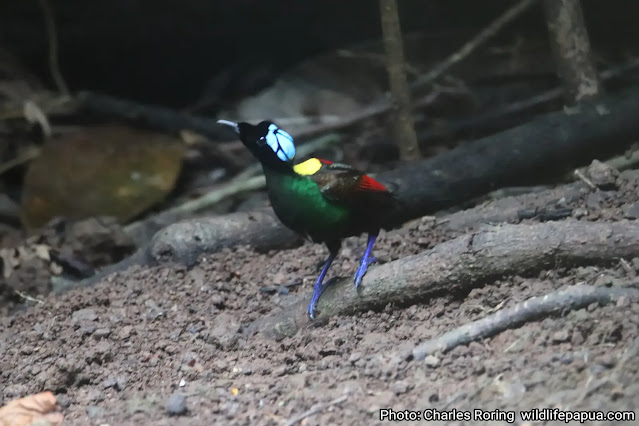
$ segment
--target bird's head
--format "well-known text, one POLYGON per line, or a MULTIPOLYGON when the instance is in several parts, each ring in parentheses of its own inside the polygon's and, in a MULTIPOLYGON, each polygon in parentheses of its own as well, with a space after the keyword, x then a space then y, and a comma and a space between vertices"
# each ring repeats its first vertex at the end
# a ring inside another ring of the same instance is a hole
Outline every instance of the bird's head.
POLYGON ((230 127, 238 134, 241 141, 252 153, 259 160, 264 164, 275 165, 292 165, 295 154, 295 148, 293 139, 291 135, 281 129, 275 124, 269 121, 263 121, 255 125, 249 123, 243 122, 236 123, 228 120, 218 120, 218 123, 230 127))

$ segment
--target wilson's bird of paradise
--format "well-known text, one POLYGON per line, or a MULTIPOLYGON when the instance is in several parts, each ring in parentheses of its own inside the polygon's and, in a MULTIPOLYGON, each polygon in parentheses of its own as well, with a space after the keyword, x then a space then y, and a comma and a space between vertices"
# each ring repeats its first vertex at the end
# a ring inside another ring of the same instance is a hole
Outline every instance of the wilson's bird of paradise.
POLYGON ((241 141, 260 162, 263 168, 270 202, 277 217, 287 227, 317 243, 324 243, 328 249, 329 254, 314 285, 313 294, 307 311, 310 318, 314 320, 316 304, 325 288, 324 280, 332 263, 338 254, 343 238, 368 233, 367 246, 354 277, 355 286, 359 287, 368 268, 375 260, 372 250, 383 224, 385 217, 396 204, 395 196, 381 183, 348 165, 317 158, 311 158, 299 164, 294 164, 295 148, 293 137, 271 121, 263 121, 256 125, 244 122, 237 123, 226 120, 218 120, 219 124, 230 127, 238 134, 241 141))

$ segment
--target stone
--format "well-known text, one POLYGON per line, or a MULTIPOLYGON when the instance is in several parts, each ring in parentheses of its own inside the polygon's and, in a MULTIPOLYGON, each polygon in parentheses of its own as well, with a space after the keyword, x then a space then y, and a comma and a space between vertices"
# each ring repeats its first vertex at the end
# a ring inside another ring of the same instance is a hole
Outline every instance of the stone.
POLYGON ((186 400, 186 396, 181 394, 174 393, 169 396, 166 403, 166 410, 169 415, 182 415, 186 413, 187 409, 186 400))
POLYGON ((429 355, 424 358, 424 362, 427 366, 432 368, 436 368, 441 364, 441 360, 437 357, 433 355, 429 355))

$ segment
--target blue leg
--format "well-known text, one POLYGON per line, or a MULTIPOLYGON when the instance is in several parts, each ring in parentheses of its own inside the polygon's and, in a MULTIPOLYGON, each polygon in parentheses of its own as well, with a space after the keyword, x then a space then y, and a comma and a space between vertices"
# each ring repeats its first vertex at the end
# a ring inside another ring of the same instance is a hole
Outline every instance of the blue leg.
POLYGON ((336 257, 339 251, 340 245, 339 243, 334 243, 332 244, 327 244, 330 252, 329 256, 326 261, 314 285, 313 294, 309 305, 307 311, 310 319, 313 320, 314 318, 314 313, 316 305, 321 295, 325 289, 329 285, 324 285, 323 282, 328 271, 332 263, 336 257))
POLYGON ((368 241, 366 249, 364 254, 360 262, 360 266, 358 268, 354 278, 356 289, 360 285, 364 275, 367 272, 368 266, 375 262, 376 258, 371 256, 372 250, 375 242, 378 236, 378 232, 370 233, 368 237, 368 241))

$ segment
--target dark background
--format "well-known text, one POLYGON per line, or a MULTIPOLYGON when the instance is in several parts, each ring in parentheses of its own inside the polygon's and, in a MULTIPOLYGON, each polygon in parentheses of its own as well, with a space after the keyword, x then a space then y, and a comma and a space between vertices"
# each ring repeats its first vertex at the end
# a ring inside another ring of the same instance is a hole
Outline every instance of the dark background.
MULTIPOLYGON (((315 54, 380 37, 378 2, 369 0, 341 0, 303 1, 295 0, 261 1, 251 0, 223 1, 188 0, 182 1, 84 0, 50 1, 57 21, 61 71, 73 91, 89 89, 144 102, 183 107, 197 99, 209 81, 225 71, 228 77, 214 88, 231 97, 240 97, 248 90, 254 90, 267 84, 292 65, 315 54)), ((399 2, 403 31, 430 34, 463 33, 473 35, 515 2, 506 0, 467 0, 445 1, 404 0, 399 2)), ((47 65, 47 40, 42 12, 38 0, 0 1, 0 43, 10 49, 37 76, 50 83, 47 65)), ((622 56, 624 47, 639 39, 637 20, 639 4, 636 0, 618 0, 610 2, 590 0, 582 2, 594 48, 604 45, 607 50, 617 49, 622 56)), ((544 34, 546 30, 540 6, 535 6, 533 13, 527 13, 500 36, 507 37, 513 32, 544 34)))

